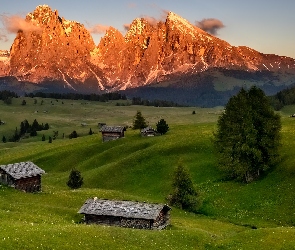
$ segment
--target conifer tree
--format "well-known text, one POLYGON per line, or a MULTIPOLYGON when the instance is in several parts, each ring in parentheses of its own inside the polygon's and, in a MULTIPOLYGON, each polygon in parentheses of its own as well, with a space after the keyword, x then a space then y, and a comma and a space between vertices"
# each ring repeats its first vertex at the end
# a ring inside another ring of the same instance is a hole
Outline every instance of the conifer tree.
POLYGON ((172 187, 173 188, 172 193, 168 196, 168 200, 169 204, 180 208, 186 210, 195 212, 196 211, 198 207, 197 192, 195 188, 194 187, 191 177, 187 168, 186 168, 181 164, 179 164, 176 168, 173 174, 172 187))
POLYGON ((167 133, 169 129, 169 127, 165 120, 163 119, 162 119, 156 124, 157 130, 157 132, 161 134, 162 135, 167 133))
POLYGON ((72 169, 69 176, 69 181, 68 179, 67 185, 72 189, 76 189, 80 188, 83 184, 83 177, 81 175, 80 171, 73 169, 72 169))
POLYGON ((143 117, 141 112, 139 111, 138 110, 134 118, 133 123, 133 129, 142 129, 148 126, 147 125, 147 124, 144 117, 143 117))
POLYGON ((252 87, 249 91, 242 89, 237 95, 232 97, 226 105, 224 113, 219 117, 217 125, 217 131, 214 135, 214 143, 218 156, 219 161, 218 165, 221 171, 225 173, 226 177, 246 182, 247 183, 259 178, 262 173, 273 167, 280 157, 278 151, 280 144, 280 133, 281 125, 280 116, 274 112, 269 103, 267 98, 262 90, 256 87, 252 87))

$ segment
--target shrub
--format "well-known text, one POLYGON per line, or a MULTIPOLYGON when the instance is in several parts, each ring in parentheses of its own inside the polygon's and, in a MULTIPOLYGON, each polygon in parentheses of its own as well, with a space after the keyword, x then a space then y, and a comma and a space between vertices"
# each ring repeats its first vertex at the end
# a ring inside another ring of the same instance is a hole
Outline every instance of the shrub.
POLYGON ((169 128, 169 127, 165 120, 163 119, 162 119, 156 124, 157 130, 157 132, 161 134, 166 134, 168 132, 169 128))
POLYGON ((72 189, 76 189, 80 188, 83 184, 83 177, 81 175, 80 171, 73 169, 72 169, 69 176, 69 181, 68 179, 67 185, 72 189))

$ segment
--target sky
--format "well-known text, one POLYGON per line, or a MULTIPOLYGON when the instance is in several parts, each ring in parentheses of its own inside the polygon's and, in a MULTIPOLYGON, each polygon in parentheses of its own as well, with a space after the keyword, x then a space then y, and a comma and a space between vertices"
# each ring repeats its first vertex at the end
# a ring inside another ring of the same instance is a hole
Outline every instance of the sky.
POLYGON ((206 25, 213 25, 213 29, 207 29, 222 39, 234 46, 247 46, 260 52, 270 54, 275 54, 295 58, 295 0, 156 0, 84 0, 0 0, 0 50, 9 50, 12 43, 15 37, 15 31, 7 28, 7 21, 16 16, 24 18, 28 12, 33 12, 36 6, 45 4, 50 6, 52 10, 58 10, 59 16, 69 20, 76 21, 82 24, 91 31, 95 43, 98 44, 107 27, 111 26, 119 30, 124 34, 126 25, 130 24, 135 18, 142 17, 146 17, 164 21, 168 11, 171 11, 186 19, 193 24, 206 29, 206 25))

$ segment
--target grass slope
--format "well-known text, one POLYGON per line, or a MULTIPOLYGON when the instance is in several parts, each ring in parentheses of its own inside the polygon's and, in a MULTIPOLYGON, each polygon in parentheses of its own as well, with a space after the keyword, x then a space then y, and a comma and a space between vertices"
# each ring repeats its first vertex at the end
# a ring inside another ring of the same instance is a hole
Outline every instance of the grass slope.
POLYGON ((12 106, 0 105, 0 118, 8 123, 0 127, 0 134, 12 131, 24 119, 36 119, 40 122, 47 122, 54 127, 47 131, 48 135, 54 130, 59 130, 59 135, 77 130, 78 134, 87 134, 90 126, 98 133, 97 122, 106 122, 110 124, 131 124, 136 110, 140 110, 152 126, 158 119, 163 118, 169 123, 170 131, 164 136, 143 139, 136 130, 128 129, 125 138, 103 144, 100 133, 69 140, 60 137, 51 144, 38 138, 26 139, 19 143, 0 143, 0 164, 31 160, 47 172, 42 179, 43 192, 36 194, 23 193, 0 185, 0 244, 3 249, 123 249, 270 249, 292 249, 295 245, 294 180, 294 163, 293 154, 295 130, 295 120, 287 117, 294 107, 286 107, 282 112, 283 122, 282 137, 282 161, 273 171, 260 181, 249 184, 222 181, 222 176, 215 167, 216 161, 212 146, 211 139, 220 109, 174 108, 161 108, 130 106, 117 106, 113 103, 104 104, 98 103, 81 104, 81 101, 60 101, 45 99, 43 106, 49 113, 35 113, 36 106, 31 99, 27 99, 27 106, 20 106, 21 99, 14 99, 12 106), (179 162, 188 167, 203 202, 200 210, 201 214, 192 214, 173 208, 171 215, 171 226, 162 231, 151 231, 102 226, 80 224, 82 216, 76 213, 87 198, 96 196, 100 198, 133 200, 164 203, 171 186, 171 174, 179 162), (86 184, 79 190, 69 190, 66 184, 71 168, 80 170, 86 184), (80 122, 86 122, 89 126, 81 127, 80 122), (197 115, 192 115, 192 110, 196 111, 197 115))

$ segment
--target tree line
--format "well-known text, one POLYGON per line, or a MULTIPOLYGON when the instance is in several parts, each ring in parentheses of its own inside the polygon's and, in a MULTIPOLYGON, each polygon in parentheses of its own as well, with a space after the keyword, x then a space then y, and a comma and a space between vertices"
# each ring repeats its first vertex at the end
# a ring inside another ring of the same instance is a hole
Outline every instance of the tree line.
POLYGON ((184 105, 181 105, 177 103, 171 101, 163 100, 149 100, 143 99, 139 97, 133 97, 132 100, 132 105, 140 105, 147 106, 164 107, 184 107, 184 105))
POLYGON ((116 92, 100 94, 89 94, 69 93, 49 93, 37 92, 35 93, 29 93, 24 95, 27 97, 32 97, 30 98, 39 97, 46 98, 61 99, 80 100, 96 101, 105 102, 109 101, 110 100, 127 100, 126 96, 116 92))
POLYGON ((49 128, 49 124, 45 122, 45 126, 43 123, 41 124, 35 119, 31 125, 26 119, 20 123, 20 127, 19 129, 16 127, 14 134, 7 139, 4 135, 2 138, 2 142, 6 143, 7 141, 7 140, 11 142, 16 142, 18 141, 27 134, 28 134, 31 136, 37 136, 37 131, 48 130, 49 128))
POLYGON ((279 110, 285 106, 287 105, 291 105, 295 104, 295 87, 291 88, 289 88, 278 92, 278 93, 273 96, 270 97, 270 101, 275 110, 279 110))

